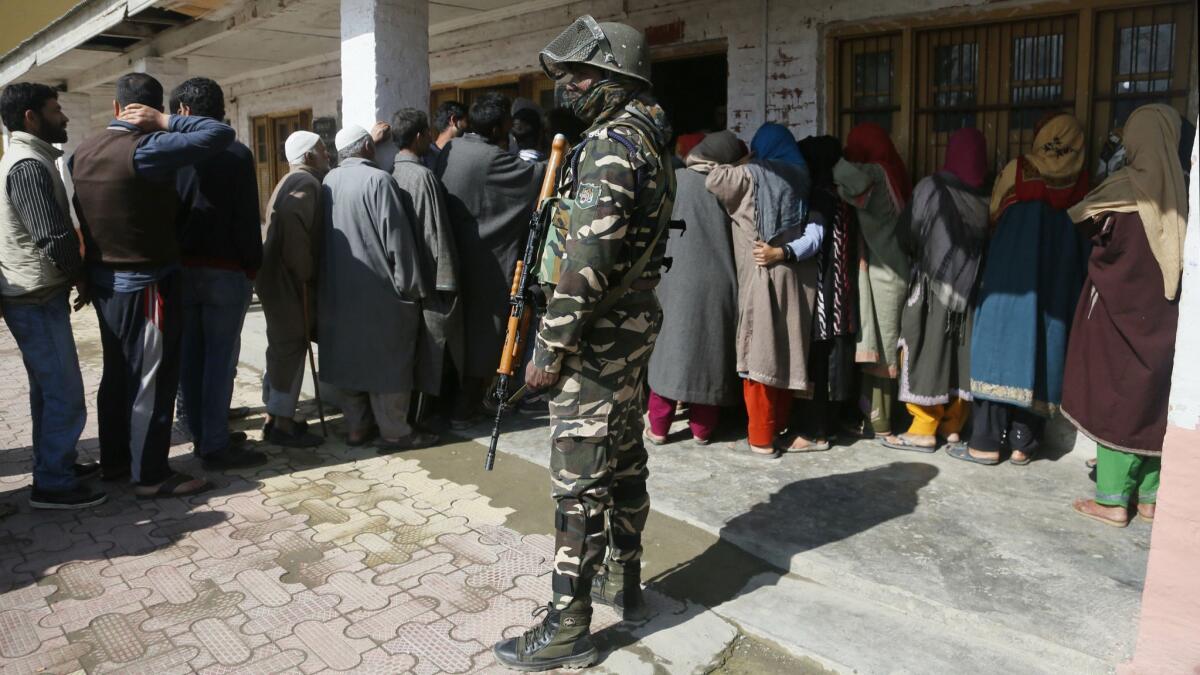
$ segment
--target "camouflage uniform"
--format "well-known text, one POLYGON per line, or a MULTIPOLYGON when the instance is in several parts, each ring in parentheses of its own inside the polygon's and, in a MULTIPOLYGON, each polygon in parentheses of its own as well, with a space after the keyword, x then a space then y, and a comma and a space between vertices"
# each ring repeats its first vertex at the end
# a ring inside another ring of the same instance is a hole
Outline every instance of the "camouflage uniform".
POLYGON ((640 97, 603 115, 566 159, 557 190, 558 199, 539 274, 549 302, 536 339, 535 365, 561 375, 550 394, 553 494, 556 501, 556 557, 552 584, 555 609, 564 609, 573 601, 588 605, 591 582, 603 564, 607 544, 612 562, 635 563, 641 559, 641 535, 648 513, 646 450, 643 443, 643 377, 663 316, 653 288, 658 279, 667 237, 660 235, 638 281, 601 316, 593 316, 599 302, 615 289, 667 224, 676 189, 666 147, 670 134, 662 108, 640 97))

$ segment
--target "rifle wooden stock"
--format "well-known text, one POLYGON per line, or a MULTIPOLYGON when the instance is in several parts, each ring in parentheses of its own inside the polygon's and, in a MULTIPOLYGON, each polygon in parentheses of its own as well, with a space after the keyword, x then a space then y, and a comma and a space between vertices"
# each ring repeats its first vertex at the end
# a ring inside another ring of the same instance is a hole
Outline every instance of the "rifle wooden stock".
POLYGON ((553 197, 557 181, 557 176, 567 149, 566 138, 560 134, 555 136, 540 189, 536 207, 531 217, 530 228, 523 257, 516 264, 510 290, 510 313, 507 324, 504 344, 497 373, 499 377, 496 385, 497 411, 485 463, 485 470, 491 470, 495 459, 502 418, 508 405, 509 379, 518 375, 534 313, 529 305, 527 286, 530 278, 537 270, 546 225, 542 211, 547 201, 553 197))

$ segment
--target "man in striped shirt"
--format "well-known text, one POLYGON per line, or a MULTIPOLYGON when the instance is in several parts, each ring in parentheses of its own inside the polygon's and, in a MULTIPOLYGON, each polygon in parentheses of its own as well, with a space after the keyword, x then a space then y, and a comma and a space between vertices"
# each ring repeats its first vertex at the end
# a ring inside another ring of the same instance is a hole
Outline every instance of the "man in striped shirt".
POLYGON ((98 472, 98 465, 77 465, 77 443, 86 421, 84 392, 70 320, 68 293, 75 284, 83 295, 79 241, 71 221, 65 187, 54 163, 63 153, 52 144, 66 142, 68 118, 63 112, 54 89, 42 84, 22 83, 6 87, 0 97, 0 117, 12 134, 12 143, 0 162, 0 177, 4 178, 0 198, 0 302, 6 322, 21 351, 29 380, 34 462, 31 507, 45 509, 80 509, 104 503, 106 495, 82 484, 80 480, 98 472))

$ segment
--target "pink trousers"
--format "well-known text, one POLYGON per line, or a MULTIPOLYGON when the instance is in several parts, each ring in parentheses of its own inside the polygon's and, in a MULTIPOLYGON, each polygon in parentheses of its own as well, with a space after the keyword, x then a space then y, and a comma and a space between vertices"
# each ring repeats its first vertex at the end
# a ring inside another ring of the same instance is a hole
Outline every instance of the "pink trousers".
MULTIPOLYGON (((676 411, 676 401, 661 396, 651 390, 649 401, 649 414, 650 430, 655 436, 666 437, 674 420, 676 411)), ((689 426, 695 439, 708 440, 716 429, 720 410, 718 406, 689 403, 689 426)))

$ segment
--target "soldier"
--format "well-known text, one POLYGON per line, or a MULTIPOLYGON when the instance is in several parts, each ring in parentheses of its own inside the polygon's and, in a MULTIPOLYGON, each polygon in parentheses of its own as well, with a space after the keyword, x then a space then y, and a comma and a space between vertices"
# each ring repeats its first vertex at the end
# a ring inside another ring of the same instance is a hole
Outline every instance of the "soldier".
POLYGON ((597 660, 597 651, 589 635, 593 600, 616 607, 627 620, 645 617, 640 583, 641 535, 649 510, 642 412, 643 375, 663 316, 653 289, 658 283, 675 189, 669 149, 671 132, 664 112, 650 96, 649 65, 643 34, 625 24, 596 22, 591 16, 580 17, 539 54, 544 71, 557 82, 559 99, 590 127, 566 158, 557 185, 558 203, 544 248, 538 276, 548 299, 525 380, 529 387, 549 390, 552 439, 551 468, 556 509, 556 556, 552 580, 553 598, 541 623, 519 637, 495 645, 496 660, 509 668, 525 671, 586 667, 597 660))

